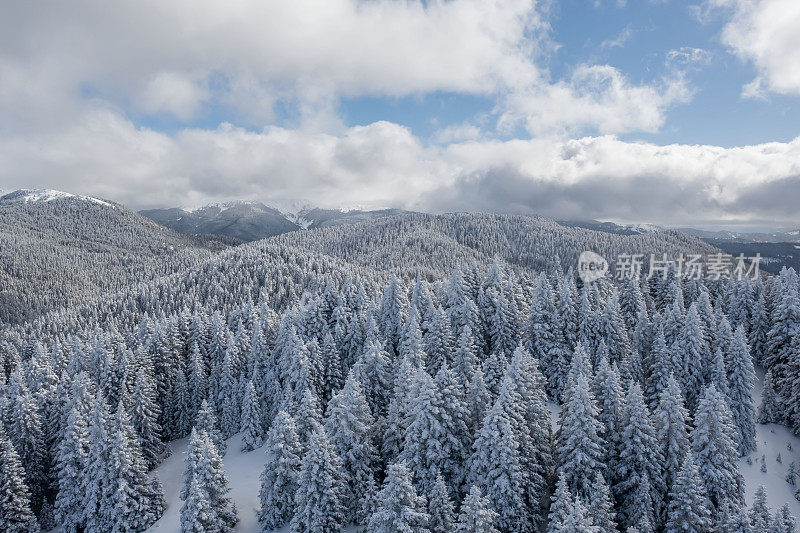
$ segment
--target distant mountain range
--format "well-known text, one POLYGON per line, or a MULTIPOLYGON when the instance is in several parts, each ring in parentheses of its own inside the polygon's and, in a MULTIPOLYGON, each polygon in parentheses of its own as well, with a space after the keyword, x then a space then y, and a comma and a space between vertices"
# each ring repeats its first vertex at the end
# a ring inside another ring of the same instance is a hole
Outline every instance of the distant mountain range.
POLYGON ((260 202, 246 201, 237 201, 226 203, 212 204, 195 209, 172 208, 143 210, 139 213, 161 225, 183 234, 221 235, 249 242, 303 229, 308 229, 360 222, 405 213, 405 211, 394 209, 376 210, 372 211, 327 209, 305 206, 296 211, 282 211, 260 202))
MULTIPOLYGON (((800 230, 778 230, 770 232, 741 232, 725 230, 712 231, 686 227, 676 228, 676 230, 698 238, 734 256, 754 257, 759 253, 761 257, 760 268, 768 272, 777 273, 784 267, 793 267, 800 271, 800 230)), ((577 227, 621 235, 634 235, 664 229, 650 224, 636 224, 622 225, 608 222, 591 221, 559 221, 563 226, 577 227)))

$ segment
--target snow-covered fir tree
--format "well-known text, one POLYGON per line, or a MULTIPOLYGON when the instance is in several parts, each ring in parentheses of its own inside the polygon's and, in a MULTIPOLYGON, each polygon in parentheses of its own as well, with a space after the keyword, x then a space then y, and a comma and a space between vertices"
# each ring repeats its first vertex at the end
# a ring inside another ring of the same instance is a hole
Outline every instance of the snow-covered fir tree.
POLYGON ((297 489, 297 481, 301 466, 302 452, 295 428, 294 421, 286 411, 279 411, 275 418, 266 438, 264 446, 266 455, 265 466, 260 478, 261 482, 259 496, 260 500, 259 521, 264 530, 271 530, 278 529, 289 521, 293 515, 295 493, 297 489))
POLYGON ((374 421, 360 384, 351 372, 343 388, 334 395, 328 405, 324 426, 333 450, 341 459, 343 472, 342 501, 347 516, 357 516, 360 521, 365 521, 363 500, 375 496, 368 493, 374 489, 374 478, 378 460, 378 454, 374 442, 375 436, 373 432, 374 421))
POLYGON ((706 487, 713 511, 719 511, 727 501, 734 505, 741 505, 743 501, 743 480, 737 466, 738 450, 735 439, 736 431, 726 399, 712 385, 707 387, 699 401, 694 420, 694 428, 691 433, 691 443, 693 460, 699 471, 700 477, 706 487))
POLYGON ((252 381, 250 381, 246 384, 242 408, 242 429, 241 450, 245 452, 250 451, 261 446, 263 440, 262 421, 262 416, 260 411, 260 407, 252 381))
POLYGON ((699 533, 712 530, 711 511, 704 484, 690 454, 686 455, 670 489, 668 497, 669 501, 665 529, 667 533, 685 532, 690 533, 699 533))
POLYGON ((19 458, 11 442, 0 425, 0 530, 16 533, 34 533, 40 530, 38 521, 31 508, 31 494, 25 482, 25 473, 19 458))
POLYGON ((302 460, 294 500, 294 512, 290 522, 292 532, 297 533, 333 533, 341 531, 346 518, 343 502, 343 474, 340 460, 332 448, 323 428, 319 425, 309 437, 308 450, 302 460))
POLYGON ((459 514, 455 530, 459 533, 499 533, 494 524, 497 518, 497 513, 493 511, 487 499, 482 496, 479 488, 475 486, 471 486, 468 494, 464 499, 459 514))
POLYGON ((430 517, 427 511, 426 498, 417 494, 412 481, 412 474, 402 461, 391 465, 387 469, 387 475, 378 494, 376 508, 370 517, 365 530, 370 533, 388 533, 404 531, 410 533, 427 533, 431 531, 428 527, 430 517))

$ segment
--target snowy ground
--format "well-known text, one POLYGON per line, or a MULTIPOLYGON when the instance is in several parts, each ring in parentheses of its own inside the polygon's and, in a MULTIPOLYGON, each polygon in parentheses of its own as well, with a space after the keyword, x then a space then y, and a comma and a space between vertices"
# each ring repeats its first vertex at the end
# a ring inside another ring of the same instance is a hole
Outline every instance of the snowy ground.
MULTIPOLYGON (((236 505, 239 521, 235 530, 242 533, 261 533, 257 518, 259 503, 260 475, 264 468, 265 456, 263 447, 243 454, 240 450, 241 435, 238 434, 227 440, 228 447, 223 460, 225 470, 231 489, 231 495, 236 505)), ((186 438, 170 443, 172 454, 156 470, 162 482, 168 506, 163 516, 147 531, 153 531, 174 533, 180 531, 180 508, 183 503, 179 498, 184 461, 188 440, 186 438)), ((288 533, 290 527, 286 526, 275 533, 288 533)), ((356 528, 345 528, 345 533, 354 533, 356 528)))
MULTIPOLYGON (((749 456, 753 464, 748 464, 748 457, 742 458, 740 462, 740 470, 745 479, 746 489, 746 500, 748 504, 752 503, 753 496, 760 485, 764 485, 767 491, 768 503, 773 512, 785 503, 789 503, 793 515, 800 520, 800 503, 794 497, 794 488, 785 481, 786 474, 792 461, 796 461, 800 471, 800 440, 785 427, 775 424, 762 425, 756 424, 758 450, 749 456), (763 454, 767 468, 767 472, 761 472, 761 458, 763 454), (781 457, 781 464, 776 460, 779 453, 781 457)), ((758 371, 759 376, 754 388, 754 396, 756 400, 756 404, 760 404, 763 372, 758 371)))
MULTIPOLYGON (((260 475, 264 467, 265 456, 263 448, 246 453, 240 452, 241 435, 235 435, 228 441, 228 449, 223 460, 225 469, 231 488, 231 495, 236 504, 239 520, 235 531, 246 532, 260 532, 256 512, 259 506, 260 475)), ((188 438, 170 443, 172 454, 156 470, 162 482, 168 506, 162 517, 149 531, 180 532, 180 508, 183 502, 178 497, 181 487, 181 481, 188 438)))
MULTIPOLYGON (((796 461, 800 473, 800 440, 782 425, 757 425, 758 451, 751 454, 752 464, 747 464, 747 457, 740 460, 740 469, 745 479, 747 504, 751 503, 755 492, 762 483, 766 487, 769 505, 773 511, 788 502, 794 516, 800 518, 800 503, 794 497, 794 488, 785 481, 785 475, 792 461, 796 461), (761 472, 761 458, 764 454, 767 472, 761 472), (777 457, 780 452, 782 463, 777 463, 777 457)), ((259 449, 246 453, 239 452, 240 435, 236 435, 228 440, 228 449, 223 461, 231 488, 231 495, 236 504, 239 518, 236 531, 244 533, 256 533, 260 532, 256 514, 259 504, 258 494, 260 485, 259 477, 264 467, 264 450, 259 449)), ((171 443, 172 454, 156 470, 163 484, 168 506, 163 517, 149 530, 174 533, 180 530, 179 514, 182 503, 178 497, 180 491, 184 457, 188 439, 182 439, 171 443)), ((548 404, 555 428, 558 418, 558 407, 554 404, 548 404)), ((754 391, 754 395, 760 403, 761 382, 759 378, 754 391)), ((288 531, 287 527, 280 532, 288 531)))

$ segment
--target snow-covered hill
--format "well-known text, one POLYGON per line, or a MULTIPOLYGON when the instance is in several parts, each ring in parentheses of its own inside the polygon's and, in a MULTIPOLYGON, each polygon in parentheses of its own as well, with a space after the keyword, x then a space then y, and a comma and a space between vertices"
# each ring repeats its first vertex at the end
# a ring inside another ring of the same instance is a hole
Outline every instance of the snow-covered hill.
POLYGON ((116 206, 110 202, 89 196, 72 194, 67 192, 49 189, 21 189, 0 197, 0 204, 7 204, 17 202, 27 203, 36 202, 51 202, 57 200, 67 199, 71 198, 83 201, 91 202, 112 208, 116 208, 116 206))

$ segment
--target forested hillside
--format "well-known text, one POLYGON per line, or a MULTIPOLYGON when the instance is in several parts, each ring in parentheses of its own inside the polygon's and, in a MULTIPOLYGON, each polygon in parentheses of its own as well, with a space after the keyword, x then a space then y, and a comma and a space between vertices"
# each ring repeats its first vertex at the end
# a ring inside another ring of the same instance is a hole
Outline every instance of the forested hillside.
POLYGON ((678 232, 666 230, 634 235, 620 235, 574 227, 564 226, 546 217, 485 214, 447 214, 443 215, 405 214, 359 224, 320 228, 311 232, 294 232, 273 238, 272 242, 320 252, 378 270, 389 271, 408 278, 421 274, 434 280, 447 275, 456 265, 487 264, 496 256, 527 271, 558 271, 577 264, 579 253, 591 249, 610 260, 623 253, 664 254, 674 258, 681 253, 712 253, 717 250, 697 239, 678 232))
POLYGON ((84 303, 106 293, 122 290, 134 283, 185 270, 211 256, 213 251, 224 248, 225 244, 213 239, 195 239, 178 235, 152 222, 121 205, 55 191, 23 191, 4 195, 0 200, 0 326, 29 320, 48 310, 84 303))
MULTIPOLYGON (((696 240, 670 232, 623 236, 561 226, 544 218, 485 215, 405 215, 360 224, 298 232, 232 248, 175 273, 135 284, 4 330, 0 347, 0 487, 13 497, 0 498, 0 530, 21 531, 56 528, 70 532, 143 531, 158 523, 168 506, 183 532, 231 531, 242 521, 262 531, 333 532, 357 525, 369 532, 579 532, 734 531, 788 533, 796 530, 789 506, 768 509, 766 495, 747 502, 740 459, 757 451, 756 424, 778 422, 799 432, 800 312, 798 276, 792 269, 767 278, 688 280, 669 275, 618 283, 610 279, 583 285, 572 269, 578 253, 587 248, 603 254, 704 252, 696 240), (259 508, 235 508, 231 494, 239 480, 225 476, 229 442, 236 443, 260 473, 259 508), (178 438, 185 444, 180 479, 161 480, 154 473, 178 438), (753 397, 755 365, 767 369, 760 411, 753 397)), ((785 463, 787 481, 796 482, 796 467, 785 463)))

